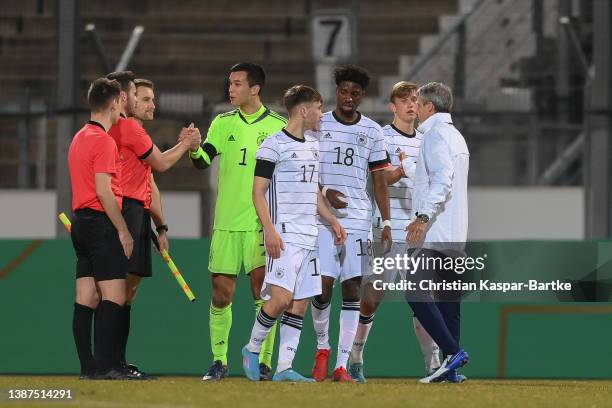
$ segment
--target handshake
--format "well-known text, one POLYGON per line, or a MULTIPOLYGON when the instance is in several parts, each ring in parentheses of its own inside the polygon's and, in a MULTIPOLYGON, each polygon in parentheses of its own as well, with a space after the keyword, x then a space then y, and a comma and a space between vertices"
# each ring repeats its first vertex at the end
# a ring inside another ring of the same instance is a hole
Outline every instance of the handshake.
POLYGON ((403 152, 401 152, 399 157, 400 159, 400 166, 404 175, 414 181, 416 170, 416 162, 403 152))
POLYGON ((202 139, 199 129, 194 126, 194 123, 191 123, 187 128, 183 127, 179 133, 178 142, 189 148, 192 151, 196 151, 199 147, 201 143, 202 139))

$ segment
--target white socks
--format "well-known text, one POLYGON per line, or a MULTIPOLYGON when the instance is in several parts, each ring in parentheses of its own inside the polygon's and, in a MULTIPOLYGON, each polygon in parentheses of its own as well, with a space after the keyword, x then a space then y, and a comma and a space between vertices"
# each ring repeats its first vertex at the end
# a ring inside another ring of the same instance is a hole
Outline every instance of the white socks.
POLYGON ((311 310, 315 332, 317 336, 317 349, 330 349, 331 347, 329 343, 329 330, 330 308, 330 304, 320 304, 313 296, 311 303, 311 310))
POLYGON ((353 363, 363 363, 363 351, 365 347, 369 333, 373 324, 374 314, 365 316, 367 315, 359 314, 359 321, 350 356, 350 361, 353 363))
POLYGON ((439 351, 439 347, 423 327, 417 318, 413 316, 413 322, 414 330, 424 357, 426 372, 430 374, 433 369, 440 367, 439 351))
POLYGON ((262 344, 271 330, 274 325, 276 318, 271 317, 264 312, 263 308, 261 308, 254 323, 249 343, 248 342, 247 349, 251 352, 260 353, 262 346, 262 344))
POLYGON ((281 372, 286 370, 292 367, 292 363, 298 348, 303 322, 303 317, 287 312, 285 312, 281 318, 280 327, 280 340, 278 361, 276 371, 281 372))
POLYGON ((359 321, 359 316, 360 300, 354 301, 343 301, 342 308, 340 315, 340 327, 338 347, 337 358, 335 369, 342 367, 346 367, 353 345, 359 321))

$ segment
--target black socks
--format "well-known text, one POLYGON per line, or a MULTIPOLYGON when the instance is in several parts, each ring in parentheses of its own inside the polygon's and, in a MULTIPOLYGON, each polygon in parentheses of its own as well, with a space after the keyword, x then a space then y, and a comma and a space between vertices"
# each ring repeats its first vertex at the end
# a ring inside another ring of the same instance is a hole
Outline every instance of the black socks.
POLYGON ((96 358, 100 372, 105 373, 114 368, 118 368, 119 364, 118 346, 117 345, 120 339, 122 316, 122 312, 123 306, 108 300, 102 300, 98 306, 95 324, 96 338, 96 358))
POLYGON ((118 354, 119 360, 122 365, 126 365, 126 351, 129 335, 130 327, 131 305, 124 305, 121 311, 121 316, 119 338, 118 346, 119 348, 118 354))
POLYGON ((93 374, 96 369, 96 363, 92 351, 92 322, 95 309, 76 303, 74 305, 73 321, 72 325, 73 335, 81 367, 81 374, 93 374))

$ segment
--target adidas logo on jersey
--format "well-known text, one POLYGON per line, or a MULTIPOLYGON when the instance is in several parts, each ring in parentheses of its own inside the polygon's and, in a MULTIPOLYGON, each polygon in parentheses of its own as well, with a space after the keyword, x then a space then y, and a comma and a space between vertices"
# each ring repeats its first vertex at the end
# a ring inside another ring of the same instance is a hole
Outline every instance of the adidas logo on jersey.
POLYGON ((325 134, 324 137, 325 138, 329 138, 331 139, 332 137, 330 133, 329 132, 325 134))
POLYGON ((298 158, 297 154, 294 152, 291 157, 293 159, 294 159, 298 158))
POLYGON ((235 141, 235 139, 233 135, 230 135, 228 139, 228 141, 235 141))

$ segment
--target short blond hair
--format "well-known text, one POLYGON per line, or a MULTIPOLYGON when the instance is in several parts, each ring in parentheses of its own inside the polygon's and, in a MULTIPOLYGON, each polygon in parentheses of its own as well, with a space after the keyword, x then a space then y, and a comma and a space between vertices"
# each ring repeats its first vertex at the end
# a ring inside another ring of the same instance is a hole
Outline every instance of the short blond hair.
POLYGON ((400 81, 395 84, 392 88, 389 98, 389 102, 393 103, 396 98, 402 98, 407 96, 414 92, 415 94, 418 89, 417 85, 411 82, 405 81, 400 81))
POLYGON ((148 79, 138 78, 134 80, 136 88, 143 86, 151 89, 154 90, 154 83, 148 79))

